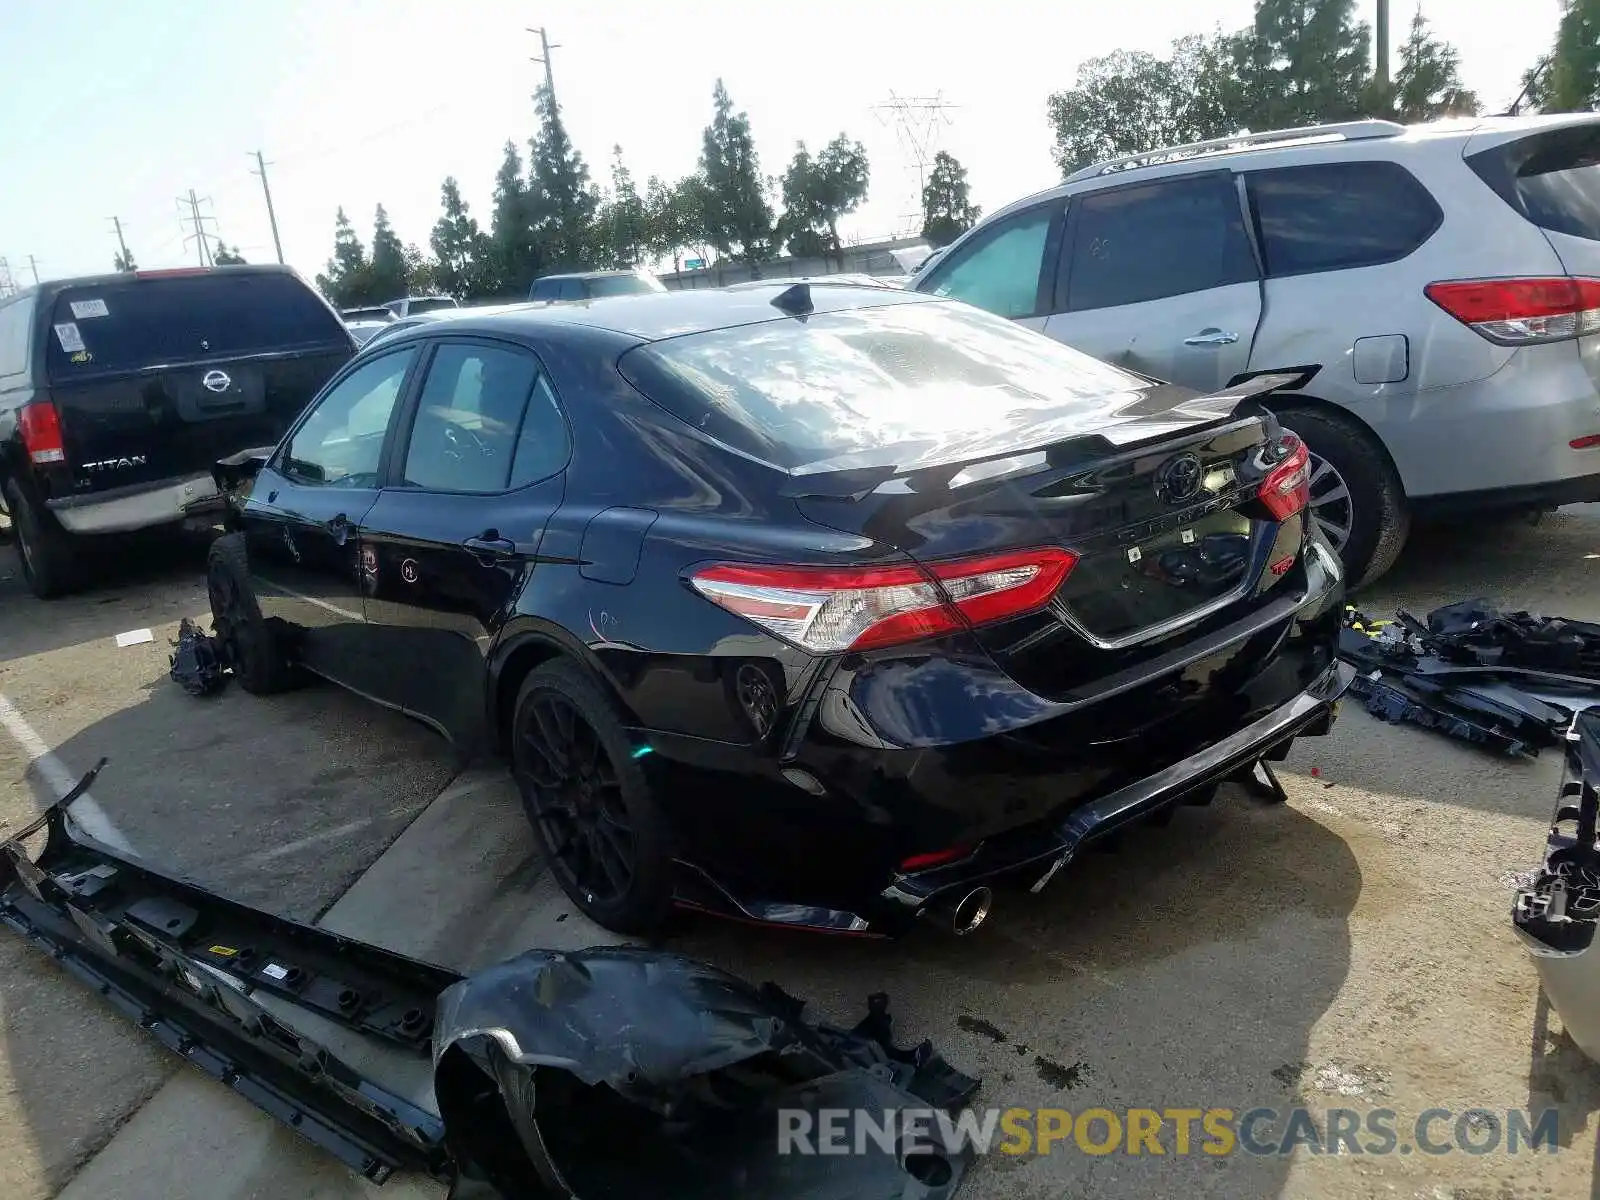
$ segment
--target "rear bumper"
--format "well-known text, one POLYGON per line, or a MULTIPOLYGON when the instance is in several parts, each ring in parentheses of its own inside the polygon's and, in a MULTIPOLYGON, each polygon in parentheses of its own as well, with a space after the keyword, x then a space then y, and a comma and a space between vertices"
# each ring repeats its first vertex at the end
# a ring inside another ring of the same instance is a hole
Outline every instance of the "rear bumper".
POLYGON ((1445 495, 1413 498, 1412 505, 1418 517, 1447 518, 1464 514, 1502 509, 1541 509, 1558 508, 1564 505, 1600 501, 1600 473, 1548 483, 1456 493, 1445 495))
POLYGON ((982 844, 968 858, 942 867, 898 875, 880 895, 889 908, 914 914, 945 893, 1031 868, 1052 873, 1071 860, 1086 843, 1183 799, 1190 794, 1241 771, 1301 734, 1326 734, 1334 721, 1337 703, 1355 675, 1355 668, 1337 660, 1295 698, 1210 746, 1159 771, 1070 810, 1065 816, 1003 834, 982 844))
POLYGON ((210 472, 193 475, 84 495, 49 499, 46 505, 63 528, 74 534, 102 534, 126 532, 176 523, 221 511, 224 503, 210 472))

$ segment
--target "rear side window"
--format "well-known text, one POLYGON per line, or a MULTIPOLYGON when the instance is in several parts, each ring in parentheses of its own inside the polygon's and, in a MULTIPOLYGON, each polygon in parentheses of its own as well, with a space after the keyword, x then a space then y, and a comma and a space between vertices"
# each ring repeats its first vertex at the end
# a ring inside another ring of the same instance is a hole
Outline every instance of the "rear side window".
POLYGON ((1066 309, 1076 311, 1139 303, 1256 279, 1256 274, 1237 191, 1230 177, 1212 175, 1088 194, 1073 202, 1071 243, 1061 269, 1067 272, 1066 309))
POLYGON ((1468 164, 1505 198, 1519 206, 1530 221, 1549 231, 1600 242, 1600 126, 1585 125, 1531 136, 1471 157, 1468 164))
POLYGON ((1259 228, 1268 275, 1279 276, 1379 265, 1406 257, 1432 235, 1443 216, 1432 196, 1411 174, 1397 163, 1373 161, 1332 163, 1253 172, 1246 176, 1259 228))
POLYGON ((188 360, 238 356, 321 345, 350 349, 351 338, 341 321, 306 285, 288 274, 226 274, 145 278, 70 289, 59 295, 51 315, 48 362, 52 377, 135 369, 188 360))

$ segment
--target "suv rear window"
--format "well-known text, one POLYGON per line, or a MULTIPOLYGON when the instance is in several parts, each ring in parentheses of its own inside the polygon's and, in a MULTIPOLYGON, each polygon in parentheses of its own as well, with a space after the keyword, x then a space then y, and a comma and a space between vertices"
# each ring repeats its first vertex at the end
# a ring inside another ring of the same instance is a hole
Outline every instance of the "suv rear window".
POLYGON ((1250 172, 1246 176, 1262 241, 1268 275, 1278 276, 1363 267, 1394 261, 1408 255, 1430 237, 1442 219, 1442 211, 1427 190, 1402 165, 1385 161, 1358 161, 1321 164, 1250 172))
POLYGON ((458 304, 454 299, 437 297, 431 298, 411 299, 406 306, 407 315, 412 315, 457 308, 458 304))
POLYGON ((146 278, 68 289, 58 296, 51 317, 48 364, 52 376, 135 369, 202 358, 232 357, 316 345, 351 346, 350 336, 340 320, 305 284, 288 274, 226 274, 146 278))
POLYGON ((621 295, 644 294, 665 291, 664 286, 652 279, 638 275, 599 276, 590 281, 589 295, 596 298, 621 295))
POLYGON ((1466 161, 1489 185, 1523 211, 1527 218, 1544 229, 1590 240, 1600 240, 1600 126, 1590 124, 1538 134, 1474 155, 1466 161))
MULTIPOLYGON (((1148 385, 1143 380, 990 313, 960 303, 903 301, 668 338, 627 352, 617 365, 627 379, 655 403, 707 435, 770 464, 788 469, 851 453, 898 447, 890 462, 931 454, 956 441, 971 445, 1021 426, 1054 420, 1067 423, 1148 385)), ((864 466, 886 461, 880 453, 864 466)))

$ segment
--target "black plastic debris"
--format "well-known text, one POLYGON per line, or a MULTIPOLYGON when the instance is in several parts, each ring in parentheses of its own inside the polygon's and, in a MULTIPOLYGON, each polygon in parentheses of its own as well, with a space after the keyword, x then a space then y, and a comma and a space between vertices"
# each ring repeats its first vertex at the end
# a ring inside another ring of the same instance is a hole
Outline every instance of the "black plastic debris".
POLYGON ((1517 891, 1512 908, 1513 927, 1534 958, 1543 989, 1569 1035, 1590 1058, 1600 1062, 1600 960, 1593 946, 1600 919, 1600 844, 1597 840, 1597 826, 1600 822, 1600 711, 1578 714, 1565 741, 1564 771, 1544 858, 1531 883, 1517 891))
POLYGON ((470 977, 243 905, 93 841, 73 824, 68 807, 95 774, 0 848, 0 920, 185 1059, 374 1183, 404 1169, 448 1182, 454 1200, 542 1197, 718 1198, 743 1194, 789 1200, 945 1200, 969 1170, 975 1148, 932 1128, 904 1125, 909 1114, 953 1117, 973 1099, 979 1082, 948 1065, 926 1041, 904 1049, 895 1044, 887 995, 869 997, 865 1018, 848 1030, 806 1020, 803 1003, 770 984, 757 987, 694 959, 638 947, 605 947, 573 952, 534 950, 470 977), (848 1110, 872 1136, 843 1153, 782 1152, 784 1129, 826 1130, 830 1110, 848 1110), (430 1066, 437 1113, 410 1100, 414 1070, 386 1079, 397 1063, 430 1066), (341 1059, 330 1039, 336 1035, 359 1051, 341 1059), (45 846, 34 856, 24 845, 43 830, 45 846))
POLYGON ((193 696, 208 696, 220 692, 227 682, 227 674, 220 643, 215 637, 205 634, 191 619, 183 618, 180 623, 174 651, 170 656, 170 677, 193 696))
POLYGON ((1423 623, 1401 609, 1393 621, 1379 621, 1349 607, 1339 643, 1339 656, 1360 670, 1350 689, 1371 714, 1390 722, 1417 724, 1510 756, 1532 757, 1563 739, 1575 714, 1600 703, 1600 625, 1520 612, 1504 613, 1482 598, 1436 608, 1423 623))

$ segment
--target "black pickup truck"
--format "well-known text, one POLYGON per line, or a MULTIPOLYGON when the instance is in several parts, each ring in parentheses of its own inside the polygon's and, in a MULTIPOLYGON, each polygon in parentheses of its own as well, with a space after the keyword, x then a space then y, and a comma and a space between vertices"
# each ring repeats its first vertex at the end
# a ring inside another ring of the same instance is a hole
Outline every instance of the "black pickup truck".
POLYGON ((327 379, 354 353, 354 340, 334 310, 290 268, 253 265, 138 272, 50 281, 0 301, 0 486, 24 574, 34 594, 47 599, 85 581, 89 557, 80 551, 138 530, 206 521, 220 502, 209 468, 216 459, 247 448, 273 444, 327 379))

